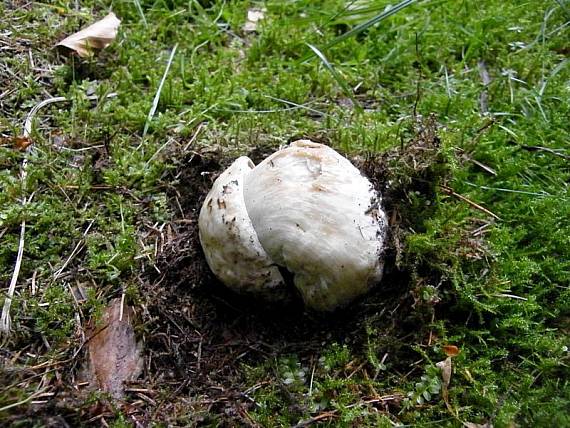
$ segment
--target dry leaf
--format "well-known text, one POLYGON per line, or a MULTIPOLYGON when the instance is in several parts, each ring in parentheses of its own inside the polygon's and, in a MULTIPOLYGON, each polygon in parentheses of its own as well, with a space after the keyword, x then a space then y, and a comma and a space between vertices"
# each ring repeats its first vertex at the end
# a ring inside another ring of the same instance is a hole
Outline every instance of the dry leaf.
POLYGON ((453 345, 444 345, 442 348, 445 354, 449 357, 454 357, 460 354, 460 350, 457 346, 453 345))
POLYGON ((452 372, 452 359, 453 358, 449 357, 442 361, 439 362, 435 365, 442 370, 442 396, 446 405, 449 410, 453 413, 451 406, 449 402, 448 389, 450 383, 452 372))
POLYGON ((55 46, 62 46, 75 52, 81 57, 88 57, 92 55, 94 49, 102 49, 108 46, 116 37, 118 28, 121 21, 117 18, 115 14, 111 12, 107 16, 82 30, 66 38, 55 46))
POLYGON ((257 29, 258 22, 264 19, 265 10, 257 8, 248 9, 246 22, 243 27, 244 32, 255 32, 257 29))
POLYGON ((129 306, 122 304, 121 299, 113 299, 104 311, 101 322, 95 330, 88 342, 88 362, 87 375, 91 385, 109 393, 114 399, 120 399, 124 394, 124 381, 134 380, 140 375, 142 368, 141 346, 137 342, 132 324, 134 317, 134 311, 129 306))
POLYGON ((33 143, 33 142, 29 137, 21 136, 17 136, 19 137, 15 137, 11 138, 12 144, 14 148, 15 149, 21 151, 26 151, 33 143))
POLYGON ((448 386, 449 386, 452 372, 452 364, 451 357, 447 357, 446 360, 438 362, 436 366, 441 369, 442 373, 442 375, 443 385, 446 390, 448 386))

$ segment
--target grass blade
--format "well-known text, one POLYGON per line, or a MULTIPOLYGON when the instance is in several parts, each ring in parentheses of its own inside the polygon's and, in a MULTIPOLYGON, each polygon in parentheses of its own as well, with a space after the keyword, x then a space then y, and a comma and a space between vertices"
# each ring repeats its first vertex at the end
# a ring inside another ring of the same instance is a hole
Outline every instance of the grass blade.
POLYGON ((142 137, 144 138, 146 135, 151 121, 157 108, 160 97, 161 91, 167 76, 173 60, 175 54, 178 46, 177 43, 173 48, 170 55, 167 65, 160 83, 156 93, 150 110, 147 117, 144 128, 142 137))
POLYGON ((148 24, 139 0, 134 0, 134 3, 139 14, 143 22, 145 27, 148 27, 148 24))
POLYGON ((346 81, 341 74, 337 71, 320 50, 311 44, 307 44, 307 45, 321 61, 325 67, 331 74, 335 80, 339 85, 347 97, 349 97, 358 111, 361 112, 364 111, 354 96, 352 90, 346 81))
MULTIPOLYGON (((325 50, 357 34, 382 21, 393 15, 416 2, 416 0, 404 0, 391 8, 358 25, 345 33, 337 37, 330 42, 323 46, 321 50, 325 50)), ((313 56, 310 52, 299 61, 304 62, 313 56)))

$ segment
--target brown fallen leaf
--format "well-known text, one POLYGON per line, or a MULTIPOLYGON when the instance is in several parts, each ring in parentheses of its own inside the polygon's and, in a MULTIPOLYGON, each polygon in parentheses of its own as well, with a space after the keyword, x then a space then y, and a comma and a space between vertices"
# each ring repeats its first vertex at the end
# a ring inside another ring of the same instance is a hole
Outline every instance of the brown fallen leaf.
POLYGON ((13 144, 15 149, 20 151, 24 151, 28 149, 28 147, 32 145, 33 141, 28 137, 20 136, 18 137, 14 137, 13 140, 13 144))
POLYGON ((0 144, 2 145, 7 144, 5 145, 10 145, 16 150, 22 151, 26 151, 33 143, 30 137, 23 136, 17 136, 13 137, 4 137, 0 138, 0 144))
POLYGON ((101 321, 92 331, 91 337, 87 344, 88 358, 86 374, 91 386, 109 393, 115 399, 121 399, 124 394, 124 382, 137 379, 142 370, 141 344, 137 343, 132 323, 134 318, 134 312, 131 307, 122 303, 121 299, 113 299, 104 311, 101 321))
POLYGON ((457 346, 453 345, 444 345, 442 348, 445 354, 449 357, 453 357, 457 356, 461 352, 459 348, 457 346))
POLYGON ((102 19, 59 42, 55 47, 64 47, 76 53, 81 57, 88 57, 92 55, 94 49, 102 49, 107 47, 116 37, 118 28, 121 22, 112 11, 102 19))

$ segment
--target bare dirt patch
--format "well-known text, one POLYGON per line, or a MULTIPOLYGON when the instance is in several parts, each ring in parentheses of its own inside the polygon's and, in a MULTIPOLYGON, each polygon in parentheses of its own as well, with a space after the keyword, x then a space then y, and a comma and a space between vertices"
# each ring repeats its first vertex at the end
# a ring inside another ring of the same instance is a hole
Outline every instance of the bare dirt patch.
MULTIPOLYGON (((243 367, 295 353, 300 360, 312 360, 327 345, 335 342, 346 344, 356 350, 364 347, 366 323, 372 323, 392 342, 391 351, 394 358, 409 361, 409 351, 403 344, 421 340, 422 327, 432 313, 417 307, 411 272, 405 265, 404 246, 405 235, 411 226, 417 227, 421 213, 410 214, 409 192, 415 192, 425 199, 432 198, 438 183, 444 173, 435 119, 431 118, 417 126, 423 126, 411 141, 399 149, 379 155, 364 155, 353 160, 381 191, 391 225, 391 237, 387 255, 388 261, 384 280, 373 292, 331 317, 306 312, 299 301, 284 306, 266 303, 231 292, 218 282, 208 268, 199 243, 197 221, 199 209, 214 179, 230 161, 213 152, 194 153, 182 162, 184 169, 174 172, 171 200, 177 199, 184 217, 174 221, 156 265, 160 273, 155 272, 144 279, 143 301, 142 308, 147 362, 144 381, 149 389, 161 392, 150 410, 152 419, 170 420, 189 417, 192 422, 207 422, 211 415, 217 415, 216 420, 250 423, 247 410, 256 405, 246 392, 248 386, 243 367), (187 416, 189 406, 193 416, 187 416)), ((250 153, 257 162, 273 149, 259 148, 250 153)))

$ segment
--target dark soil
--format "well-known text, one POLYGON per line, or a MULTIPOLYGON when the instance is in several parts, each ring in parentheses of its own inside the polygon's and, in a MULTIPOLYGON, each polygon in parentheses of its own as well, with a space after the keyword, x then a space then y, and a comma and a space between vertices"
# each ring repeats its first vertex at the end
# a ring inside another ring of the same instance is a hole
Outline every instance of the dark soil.
MULTIPOLYGON (((311 360, 324 347, 333 342, 349 345, 353 350, 365 347, 365 321, 373 323, 390 341, 393 360, 410 361, 409 348, 403 344, 421 340, 424 325, 432 314, 432 308, 418 308, 410 269, 405 268, 405 234, 410 227, 421 227, 421 219, 430 212, 409 214, 412 208, 408 192, 420 192, 425 199, 432 198, 438 183, 446 173, 440 154, 435 120, 430 118, 418 125, 416 136, 402 148, 378 156, 364 155, 353 160, 371 180, 383 196, 384 207, 390 219, 391 232, 384 280, 374 291, 337 313, 333 317, 306 312, 300 301, 285 305, 270 304, 231 292, 216 280, 206 264, 198 238, 197 218, 200 207, 215 178, 232 161, 214 152, 194 153, 180 163, 183 167, 174 172, 172 201, 176 195, 186 216, 172 223, 173 233, 156 263, 161 273, 145 277, 143 294, 144 334, 147 365, 142 384, 154 391, 161 391, 154 399, 157 404, 145 410, 143 419, 168 420, 181 417, 180 399, 185 401, 186 413, 189 403, 195 412, 194 416, 187 416, 192 423, 208 422, 206 415, 217 415, 216 421, 226 421, 229 426, 240 420, 245 424, 250 424, 247 411, 254 403, 243 393, 248 387, 243 372, 243 364, 254 364, 294 353, 303 361, 311 360)), ((251 156, 256 163, 276 148, 263 147, 252 151, 251 156)))

